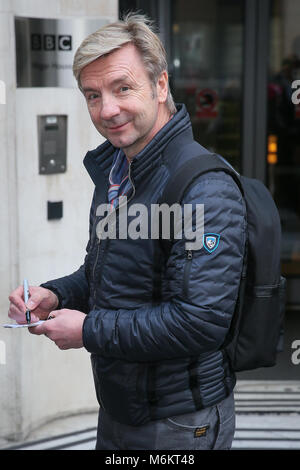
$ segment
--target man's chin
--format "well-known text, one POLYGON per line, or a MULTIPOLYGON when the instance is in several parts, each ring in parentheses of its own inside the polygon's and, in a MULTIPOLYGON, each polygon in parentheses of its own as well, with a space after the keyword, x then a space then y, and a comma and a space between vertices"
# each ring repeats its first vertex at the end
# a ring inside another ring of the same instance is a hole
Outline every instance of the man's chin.
POLYGON ((113 138, 108 137, 108 139, 113 146, 117 148, 120 148, 125 149, 130 148, 133 144, 134 143, 133 141, 128 139, 113 138))

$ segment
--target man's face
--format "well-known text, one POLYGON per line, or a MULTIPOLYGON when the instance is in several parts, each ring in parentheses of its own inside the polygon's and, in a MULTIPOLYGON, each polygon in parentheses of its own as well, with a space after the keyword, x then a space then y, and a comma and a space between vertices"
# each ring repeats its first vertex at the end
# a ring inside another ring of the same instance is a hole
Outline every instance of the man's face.
POLYGON ((97 130, 116 147, 122 148, 128 158, 131 158, 144 148, 147 144, 169 119, 169 114, 165 105, 167 94, 167 75, 166 71, 160 77, 156 86, 152 85, 141 58, 135 46, 131 44, 127 44, 119 49, 94 61, 82 69, 80 76, 81 85, 88 107, 91 118, 97 130))

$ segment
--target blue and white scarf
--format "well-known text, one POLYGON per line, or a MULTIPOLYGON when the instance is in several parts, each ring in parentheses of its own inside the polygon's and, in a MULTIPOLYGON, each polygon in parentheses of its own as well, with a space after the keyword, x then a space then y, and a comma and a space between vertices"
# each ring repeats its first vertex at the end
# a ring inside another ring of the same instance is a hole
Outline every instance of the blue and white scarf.
POLYGON ((110 209, 111 211, 117 207, 119 203, 120 196, 127 196, 131 189, 132 189, 132 185, 129 179, 128 170, 129 165, 126 157, 124 153, 121 149, 117 149, 115 154, 111 170, 109 176, 109 183, 110 185, 108 191, 108 200, 110 204, 110 209))

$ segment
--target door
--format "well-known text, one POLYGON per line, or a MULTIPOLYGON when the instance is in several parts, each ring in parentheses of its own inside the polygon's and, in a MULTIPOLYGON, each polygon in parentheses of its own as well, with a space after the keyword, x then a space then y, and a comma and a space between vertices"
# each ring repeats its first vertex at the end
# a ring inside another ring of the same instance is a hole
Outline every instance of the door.
POLYGON ((287 299, 285 350, 279 357, 277 367, 265 368, 239 374, 242 379, 271 379, 286 380, 299 379, 300 365, 293 363, 293 344, 300 341, 300 122, 300 105, 292 102, 293 90, 292 85, 295 80, 300 80, 300 35, 299 30, 300 0, 187 0, 121 0, 127 7, 137 8, 146 13, 157 23, 168 54, 170 84, 175 101, 185 103, 190 114, 195 139, 210 150, 221 154, 242 174, 260 179, 268 186, 279 209, 282 225, 282 270, 287 279, 288 294, 287 299))
POLYGON ((297 99, 300 94, 296 92, 296 80, 300 78, 300 33, 299 29, 300 11, 300 2, 295 0, 273 0, 271 14, 269 75, 268 86, 268 145, 267 176, 268 184, 279 209, 282 223, 282 264, 283 270, 288 279, 288 308, 295 310, 300 310, 300 105, 297 99))
POLYGON ((170 80, 175 101, 185 103, 191 117, 195 139, 208 149, 224 156, 237 170, 241 170, 241 150, 242 94, 244 14, 244 1, 225 0, 221 2, 217 0, 188 0, 174 0, 171 4, 171 15, 170 80))
POLYGON ((282 227, 282 249, 281 256, 283 273, 287 279, 287 303, 285 337, 285 350, 277 367, 277 373, 280 378, 300 380, 300 372, 299 355, 295 354, 300 343, 300 106, 299 102, 300 93, 297 89, 297 80, 300 80, 300 32, 299 28, 300 12, 300 2, 296 0, 271 0, 269 42, 270 51, 269 58, 269 72, 267 90, 268 113, 267 118, 267 144, 266 175, 267 183, 279 210, 282 227))

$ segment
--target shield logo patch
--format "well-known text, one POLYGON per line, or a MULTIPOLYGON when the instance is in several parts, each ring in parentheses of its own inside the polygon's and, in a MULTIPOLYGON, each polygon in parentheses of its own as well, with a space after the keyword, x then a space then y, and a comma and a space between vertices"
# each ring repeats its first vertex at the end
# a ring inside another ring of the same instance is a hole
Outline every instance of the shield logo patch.
POLYGON ((219 244, 220 239, 220 235, 218 234, 212 233, 208 233, 203 235, 203 245, 206 250, 210 253, 211 253, 216 250, 219 244))

